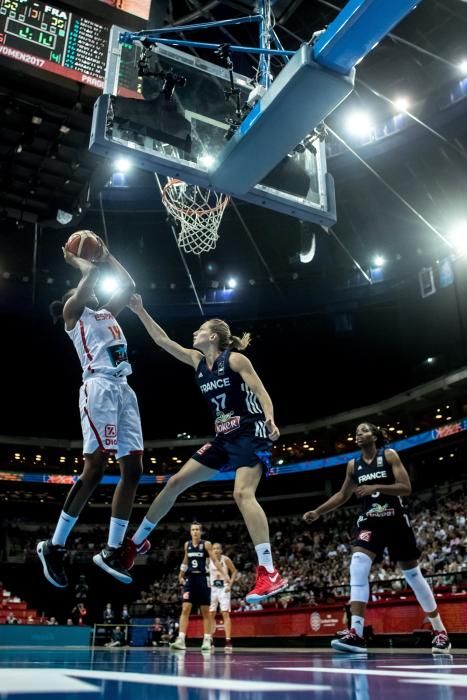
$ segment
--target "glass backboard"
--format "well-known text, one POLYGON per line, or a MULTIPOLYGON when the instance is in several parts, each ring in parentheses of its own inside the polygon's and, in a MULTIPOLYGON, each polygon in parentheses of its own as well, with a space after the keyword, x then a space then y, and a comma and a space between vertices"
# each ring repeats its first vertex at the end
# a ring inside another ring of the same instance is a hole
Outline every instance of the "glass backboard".
MULTIPOLYGON (((167 45, 152 45, 149 53, 139 42, 128 45, 119 43, 120 28, 112 29, 103 97, 99 98, 95 106, 90 149, 106 156, 125 155, 132 158, 136 165, 164 176, 176 178, 208 188, 213 187, 210 180, 213 167, 238 126, 236 111, 237 97, 231 94, 231 75, 226 68, 167 45)), ((317 137, 311 141, 303 143, 290 153, 259 182, 246 193, 231 191, 226 193, 258 205, 280 211, 298 218, 330 226, 336 221, 333 181, 326 171, 325 143, 317 137)), ((233 86, 238 95, 238 104, 245 105, 253 88, 252 81, 248 77, 233 73, 233 86)), ((251 148, 251 159, 259 155, 251 148)))

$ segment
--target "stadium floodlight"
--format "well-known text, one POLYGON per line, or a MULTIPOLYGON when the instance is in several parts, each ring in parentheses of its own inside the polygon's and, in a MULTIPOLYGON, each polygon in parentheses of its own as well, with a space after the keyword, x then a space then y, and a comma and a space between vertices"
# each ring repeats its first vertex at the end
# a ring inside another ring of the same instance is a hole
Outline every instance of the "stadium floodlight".
POLYGON ((410 105, 410 102, 407 97, 403 96, 399 96, 401 97, 396 98, 393 102, 394 105, 399 112, 405 112, 409 109, 410 105))
POLYGON ((132 163, 130 159, 123 157, 118 157, 114 162, 114 169, 116 172, 127 173, 132 167, 132 163))
POLYGON ((115 291, 118 287, 118 282, 116 278, 111 276, 106 276, 100 281, 99 286, 100 291, 107 293, 111 293, 115 291))
POLYGON ((355 136, 368 136, 374 128, 373 122, 369 113, 362 111, 353 111, 348 117, 346 123, 347 130, 355 136))

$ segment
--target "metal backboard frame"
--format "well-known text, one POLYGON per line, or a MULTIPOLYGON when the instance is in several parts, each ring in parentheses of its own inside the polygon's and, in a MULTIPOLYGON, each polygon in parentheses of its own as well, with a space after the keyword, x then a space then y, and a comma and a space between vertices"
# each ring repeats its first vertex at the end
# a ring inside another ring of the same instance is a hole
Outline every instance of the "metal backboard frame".
MULTIPOLYGON (((137 60, 140 47, 134 44, 130 47, 120 44, 121 28, 112 27, 104 89, 104 93, 95 104, 90 147, 92 151, 108 157, 123 155, 132 158, 136 166, 169 177, 174 177, 208 188, 212 188, 212 169, 198 158, 197 162, 191 157, 183 157, 179 150, 164 145, 150 136, 142 136, 137 140, 126 138, 122 130, 111 128, 113 97, 141 99, 141 81, 136 80, 137 60), (133 51, 135 78, 134 85, 123 84, 122 75, 128 76, 131 51, 133 51)), ((275 210, 303 220, 315 222, 328 227, 336 222, 336 212, 333 181, 326 169, 325 143, 317 139, 313 143, 315 154, 308 150, 299 154, 293 153, 284 160, 284 167, 293 166, 297 172, 302 173, 304 183, 309 176, 309 191, 294 192, 292 187, 289 192, 283 187, 276 184, 277 178, 268 177, 245 193, 231 190, 226 193, 257 205, 275 210)), ((210 82, 211 89, 216 90, 222 96, 223 88, 229 88, 229 71, 225 68, 167 45, 157 45, 153 47, 154 58, 163 65, 172 65, 182 72, 210 82)), ((175 92, 175 98, 178 102, 178 113, 190 122, 195 131, 206 130, 214 137, 217 153, 228 146, 228 141, 218 136, 228 132, 229 124, 217 115, 214 119, 206 113, 190 108, 181 89, 175 92)), ((242 100, 246 100, 252 88, 249 77, 233 73, 235 87, 241 91, 242 100)), ((250 157, 255 158, 254 148, 250 157)))

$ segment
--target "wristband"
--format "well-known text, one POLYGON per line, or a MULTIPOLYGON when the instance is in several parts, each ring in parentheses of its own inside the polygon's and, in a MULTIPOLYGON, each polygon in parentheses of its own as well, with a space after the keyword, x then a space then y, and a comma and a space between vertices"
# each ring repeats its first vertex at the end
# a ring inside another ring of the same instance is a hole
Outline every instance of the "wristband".
POLYGON ((180 571, 184 573, 185 572, 188 570, 188 566, 186 564, 182 564, 180 567, 180 571))

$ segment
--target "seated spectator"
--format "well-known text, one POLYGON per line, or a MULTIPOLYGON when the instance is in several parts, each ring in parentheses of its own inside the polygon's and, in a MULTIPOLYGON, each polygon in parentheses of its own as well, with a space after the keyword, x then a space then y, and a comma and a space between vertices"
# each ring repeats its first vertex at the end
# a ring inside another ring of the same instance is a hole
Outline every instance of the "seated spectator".
POLYGON ((105 644, 106 647, 115 647, 124 646, 126 642, 124 633, 120 626, 116 626, 111 633, 111 637, 110 641, 105 644))

